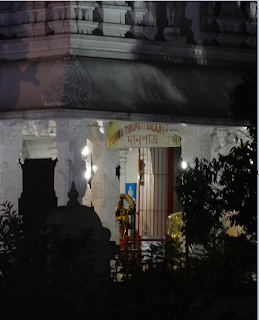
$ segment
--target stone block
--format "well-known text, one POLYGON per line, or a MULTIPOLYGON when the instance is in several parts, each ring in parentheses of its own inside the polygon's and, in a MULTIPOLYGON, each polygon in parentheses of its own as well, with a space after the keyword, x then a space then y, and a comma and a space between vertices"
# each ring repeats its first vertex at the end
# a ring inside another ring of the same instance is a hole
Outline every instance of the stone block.
POLYGON ((45 22, 38 22, 40 23, 35 23, 33 26, 34 32, 34 36, 41 36, 46 34, 46 31, 45 22))
POLYGON ((130 30, 131 26, 129 25, 116 24, 108 23, 100 23, 97 29, 98 29, 102 32, 104 36, 125 37, 126 33, 130 30))
POLYGON ((21 25, 15 26, 13 26, 11 27, 12 33, 16 35, 18 38, 25 37, 32 37, 34 35, 33 28, 33 24, 29 24, 30 23, 21 25))
POLYGON ((131 10, 131 8, 129 7, 116 5, 112 5, 102 4, 97 10, 99 13, 104 23, 124 24, 125 24, 125 16, 126 12, 131 10))
POLYGON ((130 15, 133 21, 134 25, 139 25, 144 24, 144 17, 145 15, 148 11, 146 7, 142 8, 143 7, 139 8, 134 8, 134 9, 130 11, 130 15))
POLYGON ((92 34, 93 30, 97 28, 98 26, 98 22, 88 21, 83 20, 79 20, 78 22, 77 20, 78 32, 81 34, 92 34))
POLYGON ((57 21, 52 21, 48 23, 50 28, 54 31, 55 34, 72 33, 78 33, 78 29, 77 22, 76 20, 59 20, 57 21))

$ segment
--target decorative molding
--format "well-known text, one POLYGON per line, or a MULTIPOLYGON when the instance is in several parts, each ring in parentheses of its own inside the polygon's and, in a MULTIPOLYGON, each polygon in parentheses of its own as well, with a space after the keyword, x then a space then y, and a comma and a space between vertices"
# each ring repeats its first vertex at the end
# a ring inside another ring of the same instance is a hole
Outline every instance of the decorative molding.
POLYGON ((43 133, 46 134, 51 134, 52 132, 51 133, 52 128, 51 127, 51 120, 46 120, 40 119, 42 120, 30 120, 26 121, 26 127, 27 128, 23 129, 23 133, 27 132, 29 134, 34 134, 38 137, 40 137, 43 133))
POLYGON ((68 59, 58 60, 55 65, 51 68, 47 77, 46 85, 42 92, 42 96, 45 106, 58 106, 71 104, 77 107, 87 107, 89 103, 91 97, 92 91, 92 87, 90 79, 85 69, 80 65, 79 61, 76 61, 68 59))
POLYGON ((73 136, 74 141, 79 142, 86 142, 86 126, 84 125, 85 126, 79 125, 73 125, 75 126, 71 126, 72 138, 73 136))

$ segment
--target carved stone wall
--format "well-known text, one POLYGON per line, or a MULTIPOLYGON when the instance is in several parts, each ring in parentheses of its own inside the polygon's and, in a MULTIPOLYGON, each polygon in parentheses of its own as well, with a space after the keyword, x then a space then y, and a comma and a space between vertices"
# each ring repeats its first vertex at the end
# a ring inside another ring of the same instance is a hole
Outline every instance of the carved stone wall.
MULTIPOLYGON (((179 1, 168 1, 161 3, 154 1, 134 1, 130 2, 120 1, 80 1, 76 2, 68 1, 62 2, 58 1, 36 2, 2 2, 0 6, 0 33, 6 38, 17 38, 54 35, 71 33, 72 34, 99 35, 123 38, 128 37, 140 39, 154 40, 161 31, 165 40, 171 43, 181 36, 190 43, 194 43, 190 37, 193 30, 193 21, 187 17, 186 4, 179 1), (159 5, 162 9, 157 12, 159 5)), ((257 3, 254 1, 241 2, 237 1, 218 1, 212 2, 196 2, 198 13, 200 7, 200 19, 197 14, 196 20, 200 20, 201 39, 199 44, 206 45, 234 46, 256 47, 257 3)))
POLYGON ((84 107, 88 106, 89 102, 92 92, 92 87, 90 79, 86 71, 80 64, 77 60, 68 59, 58 60, 55 64, 50 70, 46 80, 45 87, 42 92, 42 96, 45 106, 55 106, 66 105, 70 104, 74 107, 84 107))
POLYGON ((22 191, 22 171, 21 166, 19 163, 19 158, 22 151, 22 128, 23 124, 22 121, 1 121, 0 124, 0 201, 1 205, 4 201, 10 201, 14 206, 14 210, 18 210, 18 199, 20 198, 22 191))
POLYGON ((219 1, 217 2, 202 2, 200 7, 201 23, 201 33, 202 43, 206 45, 218 45, 228 47, 238 46, 243 48, 250 47, 256 47, 256 29, 257 7, 257 3, 250 1, 246 2, 232 1, 219 1))

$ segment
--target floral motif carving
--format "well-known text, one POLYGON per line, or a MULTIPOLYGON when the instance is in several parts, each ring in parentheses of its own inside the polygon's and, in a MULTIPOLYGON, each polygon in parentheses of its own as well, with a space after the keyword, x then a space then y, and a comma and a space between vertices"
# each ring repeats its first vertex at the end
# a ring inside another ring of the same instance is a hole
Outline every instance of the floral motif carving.
POLYGON ((86 70, 82 67, 78 61, 75 61, 66 59, 66 60, 57 61, 55 65, 51 69, 48 75, 47 80, 47 84, 45 88, 42 92, 42 97, 44 101, 44 106, 56 106, 63 105, 72 104, 77 107, 86 107, 88 104, 91 96, 92 90, 91 82, 86 70))
POLYGON ((78 141, 82 141, 82 140, 86 141, 86 126, 72 126, 72 135, 74 139, 74 140, 78 141))
POLYGON ((11 145, 15 146, 19 144, 19 139, 20 141, 18 131, 19 130, 13 129, 9 131, 8 134, 8 140, 11 145))

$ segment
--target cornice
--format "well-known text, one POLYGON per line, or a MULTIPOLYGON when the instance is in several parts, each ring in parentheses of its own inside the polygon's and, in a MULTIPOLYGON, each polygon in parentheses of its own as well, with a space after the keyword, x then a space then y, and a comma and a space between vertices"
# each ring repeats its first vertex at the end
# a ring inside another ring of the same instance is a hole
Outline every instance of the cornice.
POLYGON ((61 34, 59 35, 52 35, 28 38, 5 40, 0 40, 0 59, 9 60, 50 58, 54 56, 75 55, 89 57, 141 61, 145 60, 149 61, 196 64, 201 65, 215 66, 236 65, 237 67, 246 64, 255 65, 257 60, 256 50, 251 50, 215 47, 199 45, 185 45, 180 38, 171 44, 163 42, 133 39, 91 35, 69 34, 61 34))
POLYGON ((106 120, 110 121, 115 120, 129 121, 160 122, 168 123, 196 125, 213 126, 235 126, 233 127, 241 126, 245 126, 248 124, 244 121, 235 121, 230 118, 228 119, 195 117, 152 114, 129 113, 108 111, 85 110, 67 109, 62 109, 58 108, 56 109, 50 109, 32 110, 20 111, 0 112, 0 120, 9 120, 22 119, 26 120, 45 119, 53 119, 51 120, 60 119, 81 119, 83 118, 99 120, 106 120))

